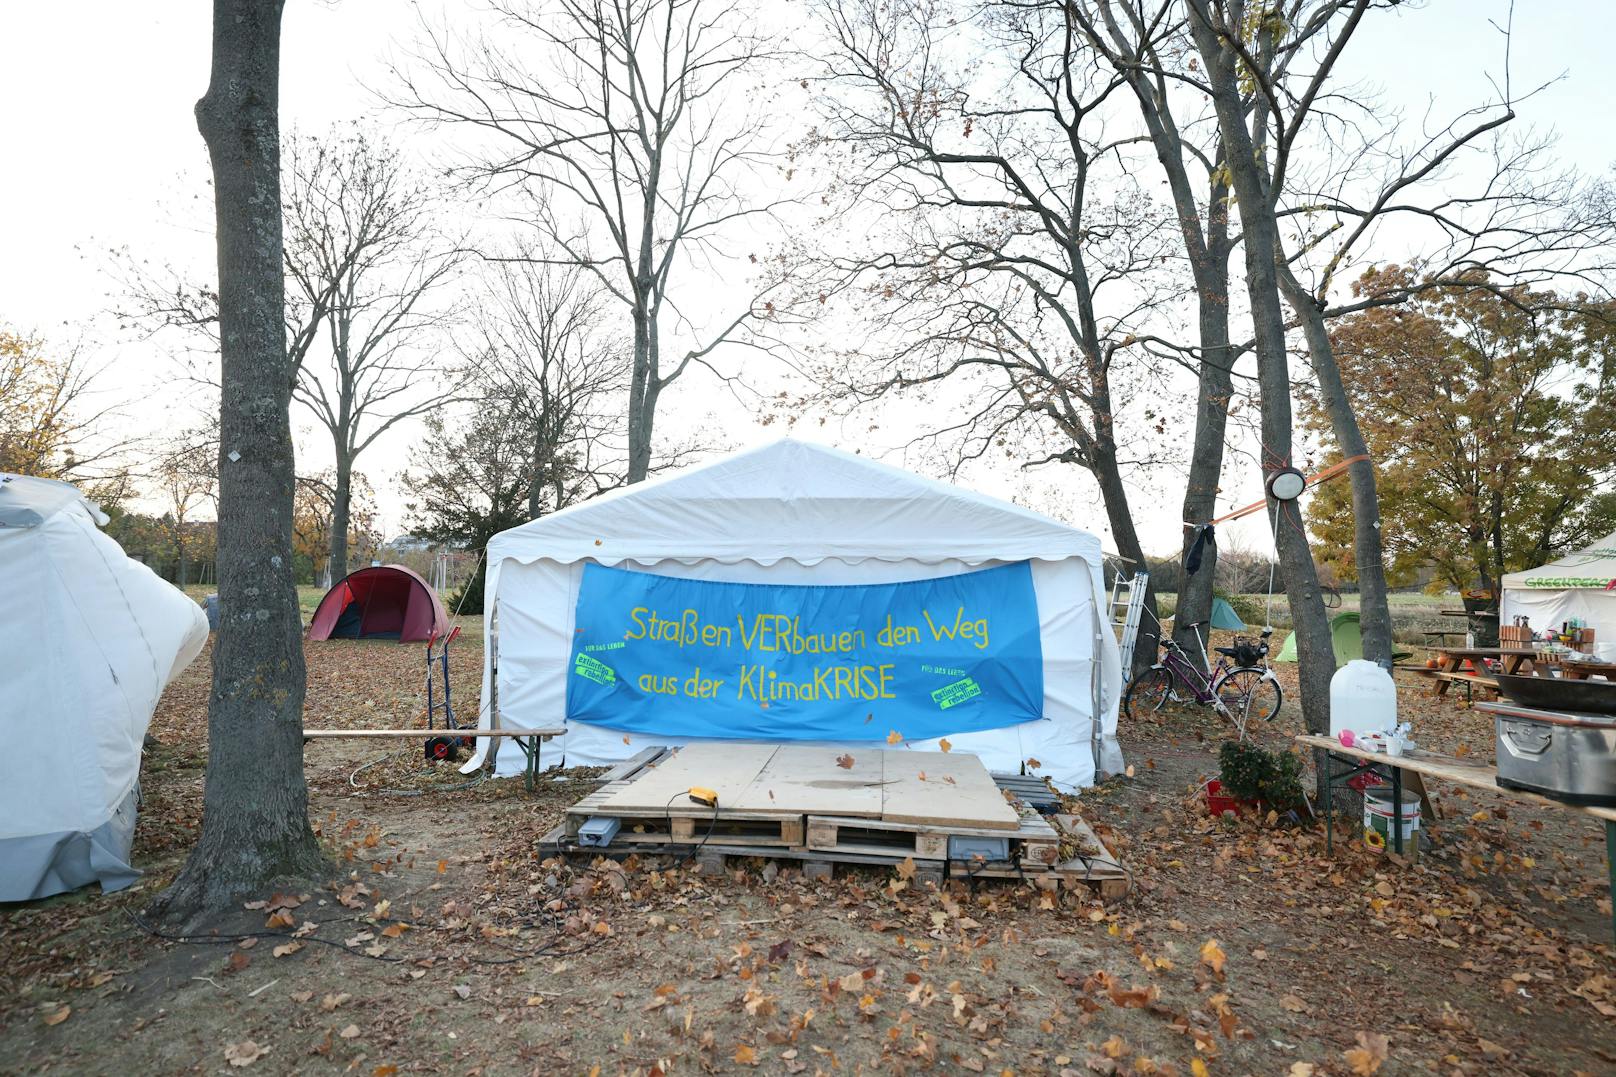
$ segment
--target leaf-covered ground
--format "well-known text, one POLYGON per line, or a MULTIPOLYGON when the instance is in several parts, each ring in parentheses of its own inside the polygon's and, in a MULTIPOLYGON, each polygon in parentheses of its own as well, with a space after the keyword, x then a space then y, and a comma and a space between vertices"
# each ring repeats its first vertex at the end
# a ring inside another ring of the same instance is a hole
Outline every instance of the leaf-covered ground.
MULTIPOLYGON (((135 856, 148 875, 135 890, 104 896, 94 890, 0 911, 0 1071, 37 1073, 800 1073, 1181 1074, 1608 1073, 1616 1071, 1616 994, 1601 830, 1586 818, 1443 788, 1431 847, 1413 864, 1377 855, 1347 838, 1326 858, 1320 829, 1207 817, 1196 790, 1214 771, 1220 728, 1201 712, 1175 713, 1121 730, 1134 775, 1083 794, 1078 807, 1130 863, 1137 887, 1129 900, 1101 906, 1085 889, 1051 896, 1005 883, 921 890, 901 871, 859 871, 819 884, 759 860, 731 877, 704 878, 682 864, 565 864, 537 858, 532 845, 588 787, 587 775, 566 775, 529 796, 517 780, 466 787, 454 768, 424 764, 417 747, 321 741, 307 751, 313 818, 341 871, 297 893, 263 894, 215 939, 181 944, 147 935, 135 915, 177 868, 200 823, 208 673, 204 658, 171 687, 154 721, 135 856)), ((384 727, 413 721, 424 708, 421 648, 387 643, 311 644, 308 724, 384 727)), ((1492 740, 1488 719, 1409 680, 1400 701, 1426 745, 1488 756, 1492 740)), ((475 630, 455 646, 455 700, 471 715, 478 693, 480 639, 475 630)), ((1290 704, 1263 740, 1282 745, 1300 720, 1290 704)))

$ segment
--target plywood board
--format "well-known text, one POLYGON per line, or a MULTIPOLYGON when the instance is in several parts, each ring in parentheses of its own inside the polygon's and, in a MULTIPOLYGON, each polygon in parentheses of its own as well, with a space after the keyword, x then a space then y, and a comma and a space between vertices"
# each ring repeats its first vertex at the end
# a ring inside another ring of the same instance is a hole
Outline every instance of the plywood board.
POLYGON ((883 811, 883 757, 890 753, 882 751, 844 751, 827 748, 789 745, 780 747, 732 807, 749 811, 787 810, 795 814, 832 814, 840 816, 879 818, 883 811))
MULTIPOLYGON (((635 776, 621 789, 593 806, 595 813, 602 815, 624 814, 628 815, 680 810, 682 806, 705 812, 705 807, 691 804, 681 796, 695 785, 717 791, 720 812, 728 809, 740 810, 741 794, 751 785, 779 748, 776 744, 739 743, 697 744, 684 746, 635 776)), ((778 814, 798 814, 782 803, 778 814)))
POLYGON ((1014 831, 1021 825, 1018 813, 1009 805, 978 756, 965 753, 883 751, 882 819, 896 822, 925 823, 940 827, 959 826, 1014 831))

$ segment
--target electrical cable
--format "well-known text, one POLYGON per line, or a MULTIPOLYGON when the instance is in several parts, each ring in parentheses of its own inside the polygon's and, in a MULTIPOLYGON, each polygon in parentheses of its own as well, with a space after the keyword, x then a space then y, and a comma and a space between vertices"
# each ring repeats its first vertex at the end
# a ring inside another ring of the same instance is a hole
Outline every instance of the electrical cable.
MULTIPOLYGON (((708 828, 702 839, 694 845, 690 849, 684 856, 677 860, 681 863, 688 863, 703 848, 714 832, 719 811, 716 799, 712 806, 713 812, 708 828)), ((665 804, 665 819, 671 841, 673 831, 671 809, 672 803, 681 796, 687 796, 688 792, 676 792, 665 804)))

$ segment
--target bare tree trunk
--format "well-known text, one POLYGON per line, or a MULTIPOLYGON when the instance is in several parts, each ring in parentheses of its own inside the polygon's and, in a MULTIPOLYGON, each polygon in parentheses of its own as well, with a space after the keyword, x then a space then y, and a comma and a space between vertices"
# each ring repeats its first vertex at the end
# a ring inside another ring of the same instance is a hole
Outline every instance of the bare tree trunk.
MULTIPOLYGON (((1354 561, 1360 592, 1360 623, 1364 659, 1388 664, 1392 661, 1393 641, 1375 473, 1373 460, 1365 459, 1348 466, 1354 517, 1354 561)), ((1321 309, 1296 279, 1288 266, 1280 265, 1279 277, 1288 301, 1302 325, 1323 400, 1338 446, 1345 457, 1368 456, 1369 451, 1344 385, 1321 309)))
POLYGON ((339 448, 336 467, 333 495, 329 569, 333 582, 344 578, 348 573, 348 543, 351 503, 353 460, 339 448))
MULTIPOLYGON (((1277 220, 1251 133, 1246 127, 1247 111, 1240 95, 1236 59, 1222 39, 1207 0, 1190 0, 1189 25, 1207 74, 1241 222, 1261 400, 1262 465, 1265 472, 1292 464, 1293 423, 1285 325, 1273 252, 1279 247, 1277 220)), ((1336 668, 1329 622, 1319 589, 1316 567, 1297 504, 1269 500, 1270 521, 1274 524, 1279 565, 1284 577, 1297 642, 1299 694, 1304 721, 1310 731, 1322 733, 1329 730, 1329 682, 1336 668)))
POLYGON ((626 482, 632 484, 643 481, 648 473, 651 453, 650 442, 651 427, 654 419, 654 386, 656 377, 652 359, 655 342, 655 327, 651 313, 642 307, 636 307, 634 314, 634 351, 628 415, 628 456, 626 482))
POLYGON ((221 384, 218 553, 222 621, 214 643, 202 836, 173 884, 155 901, 152 912, 168 921, 192 924, 233 907, 244 895, 263 893, 275 879, 310 877, 324 862, 308 822, 301 733, 305 678, 300 616, 292 573, 291 530, 294 477, 285 335, 279 178, 278 71, 282 0, 215 0, 210 86, 196 107, 197 124, 209 148, 215 190, 220 302, 221 384))
MULTIPOLYGON (((1147 564, 1133 521, 1113 442, 1102 437, 1094 453, 1090 469, 1097 481, 1118 554, 1130 561, 1134 570, 1146 570, 1147 564)), ((1149 615, 1141 619, 1134 655, 1133 669, 1123 671, 1125 677, 1130 678, 1149 668, 1155 662, 1160 630, 1156 616, 1158 608, 1155 584, 1150 582, 1144 598, 1149 615)))
MULTIPOLYGON (((1227 365, 1233 361, 1227 343, 1227 323, 1224 319, 1222 348, 1214 354, 1208 346, 1207 300, 1202 298, 1202 360, 1199 371, 1196 421, 1181 516, 1186 523, 1204 523, 1213 519, 1222 467, 1228 408, 1232 391, 1232 379, 1227 365)), ((1203 672, 1207 672, 1204 645, 1206 637, 1190 626, 1211 618, 1217 555, 1215 545, 1205 546, 1202 563, 1194 574, 1182 571, 1175 610, 1174 637, 1203 672)), ((1184 566, 1197 533, 1186 527, 1179 564, 1184 566)))

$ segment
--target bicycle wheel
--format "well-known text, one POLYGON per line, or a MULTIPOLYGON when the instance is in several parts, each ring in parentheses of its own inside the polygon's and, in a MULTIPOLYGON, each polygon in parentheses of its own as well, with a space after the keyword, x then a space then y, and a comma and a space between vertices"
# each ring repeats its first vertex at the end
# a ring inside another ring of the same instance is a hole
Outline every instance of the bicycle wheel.
POLYGON ((1238 739, 1245 740, 1251 722, 1270 722, 1277 716, 1282 704, 1282 692, 1277 680, 1267 676, 1267 671, 1257 667, 1239 667, 1231 670, 1217 682, 1214 690, 1236 728, 1238 739))
POLYGON ((1123 713, 1131 720, 1161 711, 1172 696, 1175 678, 1170 670, 1162 666, 1156 666, 1147 670, 1130 682, 1125 693, 1123 703, 1123 713))

